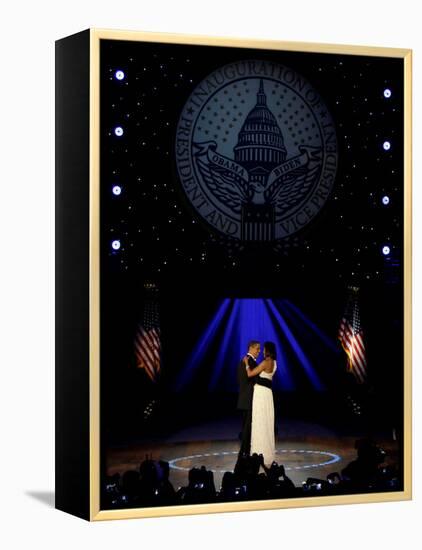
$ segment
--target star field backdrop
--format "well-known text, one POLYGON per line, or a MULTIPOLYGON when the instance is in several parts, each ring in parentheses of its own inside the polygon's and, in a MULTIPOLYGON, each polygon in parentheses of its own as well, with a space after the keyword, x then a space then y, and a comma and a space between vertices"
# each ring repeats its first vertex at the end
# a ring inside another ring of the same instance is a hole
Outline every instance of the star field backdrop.
MULTIPOLYGON (((360 286, 361 319, 365 332, 369 378, 379 407, 401 411, 403 303, 402 251, 403 233, 403 63, 400 59, 229 48, 101 40, 101 357, 103 430, 109 430, 139 413, 148 396, 157 390, 144 373, 134 367, 133 342, 135 328, 140 319, 145 298, 144 283, 153 281, 159 288, 162 343, 161 392, 171 394, 186 366, 186 361, 223 299, 288 299, 302 317, 304 327, 311 322, 319 335, 334 345, 345 303, 348 284, 360 286), (299 71, 322 96, 335 123, 338 143, 338 168, 333 188, 323 208, 309 224, 278 246, 240 244, 224 239, 209 230, 187 203, 180 186, 174 158, 176 125, 183 107, 196 85, 215 69, 230 62, 251 58, 271 60, 299 71), (392 145, 387 151, 382 145, 386 140, 392 145), (122 127, 123 135, 116 135, 115 128, 122 127), (120 249, 113 248, 113 240, 120 242, 120 249), (390 252, 384 255, 383 247, 388 245, 390 252), (120 69, 125 77, 115 78, 120 69), (112 191, 119 185, 119 195, 112 191)), ((322 389, 334 392, 342 380, 346 362, 341 349, 326 356, 305 335, 301 345, 312 364, 319 364, 322 389)), ((226 366, 214 382, 205 360, 204 367, 191 375, 193 393, 237 392, 233 370, 226 366)), ((298 393, 316 390, 309 379, 294 368, 294 357, 290 360, 292 385, 280 384, 279 389, 298 393)), ((219 348, 210 351, 215 363, 219 348)))

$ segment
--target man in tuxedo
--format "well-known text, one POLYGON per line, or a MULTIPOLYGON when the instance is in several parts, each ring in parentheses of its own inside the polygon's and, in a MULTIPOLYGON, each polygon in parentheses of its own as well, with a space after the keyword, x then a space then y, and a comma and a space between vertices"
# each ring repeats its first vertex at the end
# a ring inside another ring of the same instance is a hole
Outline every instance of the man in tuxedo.
POLYGON ((260 343, 254 340, 249 342, 247 355, 248 357, 248 365, 246 366, 242 359, 238 365, 237 370, 237 376, 239 387, 239 394, 237 404, 237 409, 242 411, 242 420, 241 445, 239 455, 250 455, 250 450, 252 410, 253 387, 256 381, 256 376, 249 377, 245 369, 252 369, 257 366, 257 361, 260 351, 260 343))

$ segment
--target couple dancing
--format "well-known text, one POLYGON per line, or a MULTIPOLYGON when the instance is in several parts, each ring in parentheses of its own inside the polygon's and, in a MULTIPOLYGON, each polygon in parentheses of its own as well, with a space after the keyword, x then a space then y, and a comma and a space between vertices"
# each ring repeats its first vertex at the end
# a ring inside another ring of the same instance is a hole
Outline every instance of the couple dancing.
POLYGON ((239 394, 237 408, 243 412, 242 439, 239 455, 262 454, 265 466, 270 467, 275 458, 275 438, 274 405, 272 386, 272 378, 277 368, 276 359, 276 350, 274 342, 265 342, 263 351, 264 358, 258 365, 257 360, 261 350, 260 342, 256 341, 250 341, 247 354, 238 365, 238 372, 239 394))

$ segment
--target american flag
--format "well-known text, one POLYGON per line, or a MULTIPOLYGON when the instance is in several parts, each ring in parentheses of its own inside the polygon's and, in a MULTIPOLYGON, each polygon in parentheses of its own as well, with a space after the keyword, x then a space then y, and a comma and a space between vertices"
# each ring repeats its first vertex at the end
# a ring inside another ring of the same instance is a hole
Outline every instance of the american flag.
POLYGON ((367 378, 367 363, 365 347, 360 319, 358 300, 358 287, 349 287, 350 292, 344 314, 341 320, 338 336, 342 346, 347 355, 348 370, 353 373, 358 383, 364 383, 367 378))
POLYGON ((137 368, 144 368, 146 373, 153 382, 157 381, 160 372, 161 364, 161 348, 158 305, 156 300, 150 299, 145 302, 142 321, 138 325, 134 343, 136 362, 137 368))

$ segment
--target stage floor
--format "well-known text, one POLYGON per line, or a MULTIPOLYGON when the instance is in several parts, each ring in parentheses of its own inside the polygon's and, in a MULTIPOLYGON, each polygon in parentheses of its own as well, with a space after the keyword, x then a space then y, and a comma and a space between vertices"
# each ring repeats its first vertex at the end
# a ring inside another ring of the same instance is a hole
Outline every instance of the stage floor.
MULTIPOLYGON (((203 465, 208 469, 213 470, 216 489, 220 489, 222 478, 225 471, 233 471, 241 443, 236 437, 240 428, 240 420, 236 417, 191 426, 178 431, 167 437, 156 441, 139 439, 129 444, 116 446, 109 449, 106 455, 106 474, 111 475, 133 469, 138 469, 141 462, 150 454, 154 460, 164 460, 170 463, 170 480, 176 490, 180 487, 187 485, 189 470, 194 466, 199 467, 203 465)), ((369 435, 362 430, 342 435, 328 426, 295 420, 282 420, 278 426, 276 442, 276 461, 280 464, 284 464, 287 476, 299 487, 309 477, 313 477, 325 479, 328 474, 335 471, 339 472, 357 456, 354 446, 356 439, 369 435)), ((380 433, 372 436, 377 444, 386 452, 385 464, 399 464, 399 446, 392 433, 380 433)))

